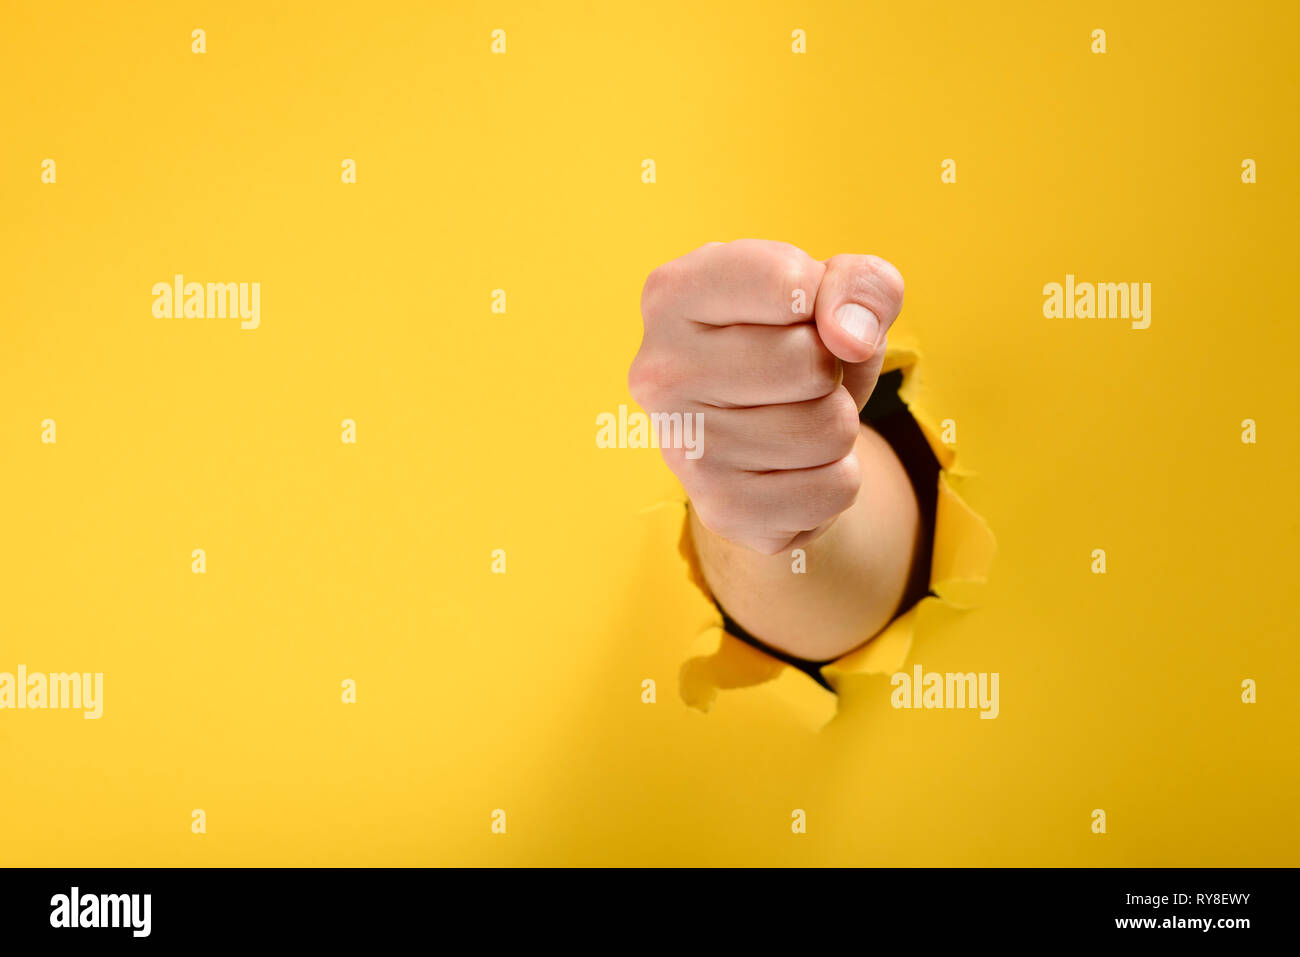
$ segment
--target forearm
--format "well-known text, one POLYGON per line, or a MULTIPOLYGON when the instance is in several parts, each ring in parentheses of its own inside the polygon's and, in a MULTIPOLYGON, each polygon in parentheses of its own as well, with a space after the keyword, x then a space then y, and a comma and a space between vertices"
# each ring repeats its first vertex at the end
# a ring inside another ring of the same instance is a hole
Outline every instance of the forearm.
POLYGON ((753 636, 785 653, 812 660, 828 660, 842 655, 878 633, 889 622, 904 594, 917 542, 920 521, 917 502, 905 470, 890 446, 870 428, 862 426, 855 446, 862 474, 861 490, 852 506, 842 513, 824 534, 803 546, 805 572, 795 572, 791 550, 768 556, 725 540, 704 527, 692 509, 691 532, 700 568, 715 598, 728 615, 753 636))

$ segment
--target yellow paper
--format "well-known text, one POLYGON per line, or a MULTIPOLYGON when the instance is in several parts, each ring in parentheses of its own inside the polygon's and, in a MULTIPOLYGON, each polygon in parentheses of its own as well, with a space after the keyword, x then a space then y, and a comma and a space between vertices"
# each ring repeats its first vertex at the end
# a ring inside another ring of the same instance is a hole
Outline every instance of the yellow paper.
POLYGON ((7 865, 1293 865, 1300 860, 1296 612, 1296 224, 1300 219, 1294 5, 817 2, 385 4, 45 0, 0 7, 0 672, 103 673, 103 712, 0 709, 0 863, 7 865), (680 491, 655 450, 597 448, 596 417, 628 405, 627 368, 641 341, 640 288, 651 269, 704 243, 747 236, 791 241, 816 257, 871 252, 896 263, 907 284, 890 358, 909 370, 902 391, 947 470, 934 598, 827 672, 839 699, 787 668, 757 686, 718 689, 707 714, 681 700, 682 668, 702 658, 696 701, 730 662, 711 603, 683 572, 680 491), (260 283, 260 321, 154 317, 152 287, 179 274, 199 283, 260 283), (1000 674, 1000 712, 894 707, 893 673, 1000 674), (1045 315, 1045 287, 1067 281, 1151 283, 1151 322, 1045 315))

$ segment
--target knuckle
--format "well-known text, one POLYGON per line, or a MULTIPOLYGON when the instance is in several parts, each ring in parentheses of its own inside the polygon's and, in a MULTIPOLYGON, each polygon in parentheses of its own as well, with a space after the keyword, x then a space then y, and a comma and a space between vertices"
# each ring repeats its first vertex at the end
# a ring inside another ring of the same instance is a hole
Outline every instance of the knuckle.
POLYGON ((791 427, 791 436, 810 457, 816 458, 807 465, 832 465, 853 451, 858 433, 858 419, 856 405, 846 388, 838 387, 829 394, 802 406, 797 425, 791 427))
POLYGON ((667 315, 672 298, 671 291, 675 284, 676 269, 672 261, 658 267, 649 274, 642 289, 640 307, 644 323, 648 325, 662 319, 667 315))
POLYGON ((810 399, 825 396, 832 392, 837 384, 838 372, 836 358, 825 346, 814 326, 808 322, 784 327, 779 333, 785 338, 780 351, 782 375, 787 376, 802 372, 804 378, 792 380, 807 384, 808 395, 803 398, 810 399))
POLYGON ((861 473, 856 454, 849 454, 826 468, 823 491, 825 504, 832 514, 838 514, 849 508, 855 501, 861 485, 861 473))
POLYGON ((755 240, 737 240, 736 245, 744 252, 750 255, 755 267, 764 276, 776 295, 787 304, 786 308, 794 308, 794 293, 801 289, 804 294, 801 309, 795 310, 795 314, 803 318, 811 317, 823 267, 800 248, 786 242, 755 240))
POLYGON ((840 387, 826 397, 826 422, 824 432, 832 448, 841 456, 847 456, 854 448, 859 432, 859 418, 856 403, 847 389, 840 387))
POLYGON ((832 393, 838 384, 839 372, 836 357, 826 348, 814 326, 806 324, 791 327, 791 334, 795 337, 798 349, 802 352, 804 365, 808 370, 809 382, 815 396, 824 396, 832 393))
POLYGON ((672 378, 669 364, 655 354, 647 352, 643 349, 634 359, 629 368, 628 379, 628 390, 633 399, 645 409, 657 408, 669 389, 672 378))
POLYGON ((808 318, 813 315, 822 266, 797 247, 787 246, 775 253, 772 267, 775 280, 779 285, 779 291, 793 313, 801 318, 808 318), (803 293, 801 306, 795 295, 799 291, 803 293))

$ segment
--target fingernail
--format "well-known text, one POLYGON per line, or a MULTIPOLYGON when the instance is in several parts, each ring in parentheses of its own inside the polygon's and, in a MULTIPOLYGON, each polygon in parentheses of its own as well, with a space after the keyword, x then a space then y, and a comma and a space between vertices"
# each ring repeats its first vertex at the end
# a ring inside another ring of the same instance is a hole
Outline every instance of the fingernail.
POLYGON ((879 331, 879 323, 877 317, 868 309, 855 303, 845 303, 836 311, 836 319, 846 333, 855 340, 868 345, 874 345, 879 331))

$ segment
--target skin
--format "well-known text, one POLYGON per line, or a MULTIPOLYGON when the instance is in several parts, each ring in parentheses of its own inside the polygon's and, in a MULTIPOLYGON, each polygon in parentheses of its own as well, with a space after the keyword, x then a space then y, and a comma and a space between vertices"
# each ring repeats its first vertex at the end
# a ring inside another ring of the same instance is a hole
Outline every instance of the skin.
POLYGON ((905 471, 886 441, 857 419, 878 380, 889 329, 901 310, 904 284, 897 269, 877 256, 841 255, 820 262, 790 244, 763 239, 707 244, 654 270, 642 293, 643 341, 629 371, 630 394, 649 412, 703 413, 703 455, 692 460, 682 448, 662 448, 662 455, 689 495, 691 531, 702 574, 721 605, 746 631, 775 648, 809 660, 830 660, 862 644, 887 625, 902 597, 918 535, 919 509, 905 471), (806 552, 806 574, 792 573, 792 549, 806 552))

